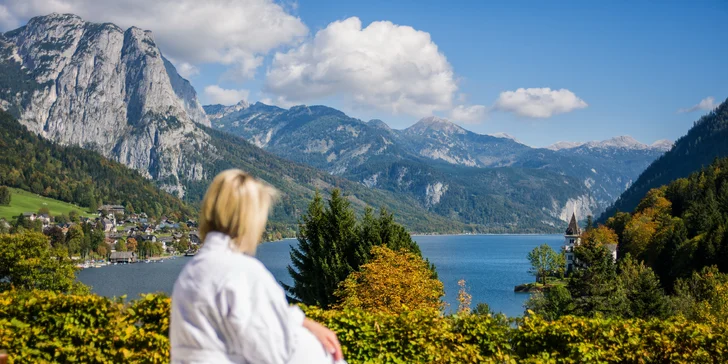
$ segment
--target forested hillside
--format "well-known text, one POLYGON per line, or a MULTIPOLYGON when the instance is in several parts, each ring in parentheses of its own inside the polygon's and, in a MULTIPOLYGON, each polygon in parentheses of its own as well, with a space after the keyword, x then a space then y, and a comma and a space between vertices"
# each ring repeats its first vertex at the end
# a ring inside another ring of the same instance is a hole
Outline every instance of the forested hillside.
MULTIPOLYGON (((271 222, 294 226, 317 190, 328 192, 337 187, 345 192, 357 212, 363 213, 365 207, 385 208, 396 213, 399 221, 413 232, 442 232, 487 231, 481 226, 469 225, 428 212, 419 205, 414 199, 380 190, 368 188, 364 185, 331 175, 325 172, 280 158, 253 145, 239 137, 200 126, 210 137, 209 144, 215 149, 216 159, 199 160, 211 177, 228 168, 239 168, 273 185, 282 192, 280 200, 274 207, 271 222)), ((191 180, 183 179, 179 182, 186 187, 185 200, 194 203, 200 201, 208 186, 210 180, 191 180)))
POLYGON ((602 216, 599 220, 604 221, 618 211, 632 211, 649 190, 669 183, 679 178, 687 177, 691 173, 710 164, 715 158, 728 156, 728 100, 726 100, 713 111, 700 118, 686 135, 676 141, 673 148, 651 164, 640 176, 602 216))
POLYGON ((95 152, 72 146, 59 146, 30 132, 5 111, 0 112, 0 184, 27 190, 40 195, 83 206, 88 206, 93 210, 101 204, 123 204, 127 209, 156 216, 164 215, 185 218, 194 216, 194 209, 170 194, 160 190, 151 182, 137 172, 121 164, 107 159, 95 152))
POLYGON ((654 269, 666 289, 672 289, 672 284, 676 279, 685 277, 707 266, 715 265, 723 272, 728 272, 728 191, 728 158, 716 161, 708 167, 692 174, 687 178, 681 178, 665 186, 650 190, 639 204, 633 214, 618 213, 607 221, 607 225, 614 230, 619 238, 619 256, 629 254, 638 259, 643 260, 654 269))

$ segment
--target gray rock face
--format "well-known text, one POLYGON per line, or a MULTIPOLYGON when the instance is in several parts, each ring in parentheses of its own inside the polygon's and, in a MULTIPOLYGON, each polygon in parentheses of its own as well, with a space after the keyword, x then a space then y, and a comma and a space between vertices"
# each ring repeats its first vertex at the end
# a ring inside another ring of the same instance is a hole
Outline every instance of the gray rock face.
POLYGON ((0 95, 4 108, 17 108, 20 121, 33 131, 60 144, 75 144, 96 150, 106 156, 138 170, 148 177, 162 181, 166 189, 182 195, 184 191, 179 182, 181 178, 197 180, 205 176, 198 164, 188 157, 188 152, 205 148, 207 135, 197 127, 195 123, 209 126, 209 121, 197 98, 196 93, 188 81, 177 74, 174 66, 164 58, 154 42, 151 32, 135 28, 124 30, 112 24, 97 24, 86 22, 74 15, 53 14, 31 19, 26 26, 4 34, 6 53, 18 55, 4 60, 4 67, 16 67, 28 78, 27 82, 35 82, 35 89, 24 98, 19 95, 0 95))

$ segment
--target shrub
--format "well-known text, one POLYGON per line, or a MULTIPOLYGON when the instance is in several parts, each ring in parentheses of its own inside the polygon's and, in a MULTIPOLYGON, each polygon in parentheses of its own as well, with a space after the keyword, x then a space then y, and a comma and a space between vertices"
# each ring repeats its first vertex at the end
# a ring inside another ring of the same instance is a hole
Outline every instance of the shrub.
POLYGON ((415 310, 428 308, 437 309, 442 305, 440 299, 444 294, 443 283, 433 277, 426 261, 419 256, 403 249, 397 252, 383 246, 374 246, 371 252, 373 259, 368 263, 363 265, 360 271, 351 273, 340 285, 335 293, 341 302, 341 307, 350 308, 359 308, 369 311, 391 313, 397 313, 407 310, 415 310))
POLYGON ((9 363, 42 362, 67 362, 100 363, 135 362, 160 363, 167 362, 169 357, 169 344, 166 333, 168 327, 169 299, 155 295, 147 295, 141 300, 127 305, 94 295, 68 295, 45 291, 8 291, 0 294, 0 348, 7 349, 10 357, 9 363))
MULTIPOLYGON (((314 307, 303 307, 307 316, 326 325, 336 332, 342 345, 348 363, 572 363, 589 362, 612 363, 701 363, 728 362, 728 326, 721 323, 695 323, 682 318, 644 320, 636 319, 585 318, 566 316, 551 322, 535 315, 519 320, 517 326, 500 316, 470 314, 446 316, 434 309, 402 312, 398 314, 370 313, 360 310, 324 310, 314 307)), ((127 304, 94 295, 71 295, 42 291, 7 291, 0 294, 0 348, 7 349, 10 355, 10 363, 46 362, 117 363, 123 362, 164 363, 169 361, 170 348, 168 339, 170 299, 162 295, 150 294, 127 304)))

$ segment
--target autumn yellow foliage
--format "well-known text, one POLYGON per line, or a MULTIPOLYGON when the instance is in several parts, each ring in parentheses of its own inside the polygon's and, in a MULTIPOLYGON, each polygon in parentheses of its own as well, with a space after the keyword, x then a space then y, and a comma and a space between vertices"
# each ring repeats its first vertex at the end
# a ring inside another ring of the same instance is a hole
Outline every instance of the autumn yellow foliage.
POLYGON ((611 229, 603 225, 599 225, 598 227, 591 229, 585 231, 582 235, 582 243, 587 245, 592 244, 618 244, 618 237, 616 233, 611 229))
POLYGON ((395 251, 383 246, 375 246, 372 250, 372 259, 369 263, 362 266, 360 271, 350 274, 335 293, 340 300, 338 308, 357 308, 372 312, 380 312, 394 314, 409 310, 413 310, 433 308, 438 309, 442 306, 440 299, 444 294, 444 288, 442 282, 435 278, 425 261, 420 257, 405 250, 395 251))

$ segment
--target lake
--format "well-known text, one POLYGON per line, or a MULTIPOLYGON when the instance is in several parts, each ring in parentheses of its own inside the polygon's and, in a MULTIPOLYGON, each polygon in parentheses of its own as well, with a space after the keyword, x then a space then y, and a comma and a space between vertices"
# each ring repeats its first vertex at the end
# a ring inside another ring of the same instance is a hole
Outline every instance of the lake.
MULTIPOLYGON (((472 296, 473 309, 477 303, 486 302, 495 312, 502 312, 509 316, 518 316, 523 314, 523 304, 530 294, 513 292, 514 285, 533 281, 534 277, 527 273, 530 265, 527 259, 527 253, 540 244, 547 243, 558 251, 563 243, 563 235, 441 235, 439 236, 417 236, 413 237, 418 243, 424 256, 435 264, 439 277, 443 281, 446 294, 444 300, 450 305, 450 309, 457 309, 458 280, 465 279, 469 291, 472 296)), ((160 292, 171 293, 176 278, 186 262, 189 258, 179 257, 173 260, 167 260, 163 263, 142 263, 85 269, 78 273, 78 280, 91 286, 95 293, 109 297, 125 295, 130 299, 135 299, 141 293, 160 292)), ((298 244, 294 238, 281 241, 261 244, 257 251, 257 257, 273 274, 279 280, 289 285, 292 281, 286 268, 290 261, 289 256, 290 247, 298 244)))

